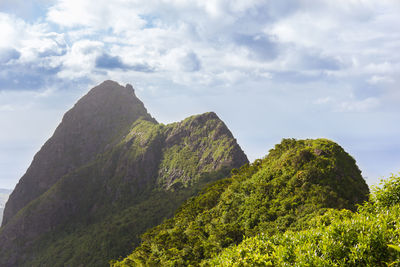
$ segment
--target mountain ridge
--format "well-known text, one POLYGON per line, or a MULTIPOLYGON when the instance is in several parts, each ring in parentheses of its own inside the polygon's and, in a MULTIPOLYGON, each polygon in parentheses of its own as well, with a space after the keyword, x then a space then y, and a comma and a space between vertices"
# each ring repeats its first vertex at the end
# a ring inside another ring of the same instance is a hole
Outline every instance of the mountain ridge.
POLYGON ((214 112, 192 116, 180 122, 165 125, 160 124, 148 114, 143 104, 135 95, 130 85, 123 87, 112 81, 106 81, 90 91, 67 112, 54 134, 35 157, 30 167, 17 186, 7 204, 7 218, 0 230, 0 266, 57 266, 85 264, 91 266, 104 266, 113 258, 125 255, 132 244, 138 244, 138 236, 148 228, 161 222, 163 218, 172 216, 174 211, 183 201, 197 192, 205 183, 225 177, 232 168, 236 168, 248 162, 247 158, 230 131, 214 112))
POLYGON ((197 196, 190 199, 183 204, 172 218, 145 232, 142 237, 142 244, 123 260, 113 262, 113 266, 194 266, 207 265, 207 260, 212 259, 226 248, 240 244, 245 238, 259 235, 269 237, 286 231, 307 228, 309 220, 324 213, 330 208, 355 210, 357 206, 368 199, 369 190, 354 159, 337 144, 327 139, 304 140, 284 139, 279 143, 263 159, 259 159, 238 169, 234 169, 230 177, 216 182, 205 189, 197 196))

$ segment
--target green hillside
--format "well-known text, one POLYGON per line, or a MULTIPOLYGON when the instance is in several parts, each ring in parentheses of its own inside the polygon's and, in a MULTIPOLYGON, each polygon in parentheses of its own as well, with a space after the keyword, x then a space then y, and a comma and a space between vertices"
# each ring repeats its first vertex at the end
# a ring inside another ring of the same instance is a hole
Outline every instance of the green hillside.
POLYGON ((390 179, 384 180, 379 188, 374 188, 369 201, 358 208, 356 213, 346 210, 329 210, 325 214, 312 219, 307 225, 307 230, 297 231, 289 231, 271 236, 261 233, 253 237, 246 239, 238 245, 226 249, 209 260, 203 261, 201 266, 400 266, 400 176, 392 176, 390 179))
POLYGON ((197 265, 209 261, 211 266, 218 261, 220 253, 228 248, 242 243, 243 239, 263 235, 267 238, 290 231, 309 229, 309 221, 332 208, 341 209, 356 210, 356 205, 367 201, 369 190, 353 158, 334 142, 325 139, 305 140, 284 139, 281 143, 275 146, 264 159, 257 160, 253 163, 232 171, 232 177, 213 183, 198 196, 187 201, 172 218, 142 235, 142 244, 131 255, 119 262, 113 262, 114 266, 180 266, 197 265))

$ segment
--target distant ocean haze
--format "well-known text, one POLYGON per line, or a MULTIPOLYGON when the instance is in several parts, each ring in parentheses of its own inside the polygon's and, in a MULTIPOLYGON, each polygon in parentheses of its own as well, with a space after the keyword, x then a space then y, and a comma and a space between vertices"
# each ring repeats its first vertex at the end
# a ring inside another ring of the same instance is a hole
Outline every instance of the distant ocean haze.
POLYGON ((11 194, 12 190, 8 189, 1 189, 0 187, 0 225, 2 221, 4 208, 10 194, 11 194))

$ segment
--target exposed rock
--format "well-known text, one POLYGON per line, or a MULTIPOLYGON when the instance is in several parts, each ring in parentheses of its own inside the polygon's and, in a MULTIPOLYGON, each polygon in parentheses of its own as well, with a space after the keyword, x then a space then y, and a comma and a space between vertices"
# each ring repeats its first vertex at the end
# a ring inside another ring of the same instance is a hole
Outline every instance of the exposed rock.
POLYGON ((318 156, 325 155, 327 154, 324 150, 318 149, 314 149, 314 153, 318 156))

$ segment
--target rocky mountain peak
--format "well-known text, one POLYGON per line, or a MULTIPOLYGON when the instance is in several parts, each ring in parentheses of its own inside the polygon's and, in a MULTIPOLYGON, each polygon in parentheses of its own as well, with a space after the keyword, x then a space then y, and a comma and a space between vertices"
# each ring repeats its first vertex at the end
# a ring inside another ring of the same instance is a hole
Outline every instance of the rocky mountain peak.
POLYGON ((129 98, 125 103, 129 103, 131 101, 136 102, 135 99, 137 99, 134 89, 131 84, 126 84, 126 86, 123 86, 116 82, 111 80, 107 80, 91 89, 81 100, 84 102, 89 101, 98 101, 103 102, 108 100, 111 98, 129 98))
POLYGON ((64 175, 92 160, 97 154, 103 152, 121 139, 129 130, 133 122, 140 118, 156 122, 148 113, 142 102, 137 98, 131 85, 121 86, 116 82, 108 80, 93 88, 75 104, 73 108, 66 113, 52 136, 35 156, 31 165, 19 182, 10 197, 4 212, 3 225, 7 223, 20 209, 47 190, 64 175))

